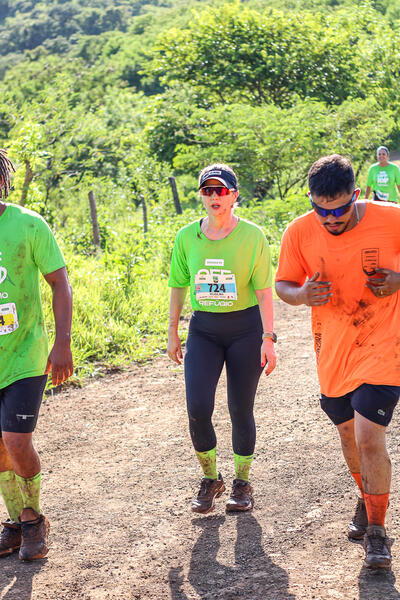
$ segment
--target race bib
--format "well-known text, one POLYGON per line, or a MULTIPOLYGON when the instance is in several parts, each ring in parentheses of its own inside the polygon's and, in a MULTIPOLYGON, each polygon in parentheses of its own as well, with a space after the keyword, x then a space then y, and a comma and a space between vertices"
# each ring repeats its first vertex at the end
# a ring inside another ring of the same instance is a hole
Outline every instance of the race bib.
POLYGON ((9 303, 5 304, 0 304, 0 335, 5 335, 10 333, 16 330, 19 326, 17 312, 15 303, 9 303))
POLYGON ((233 273, 216 273, 204 272, 205 270, 196 274, 195 279, 195 284, 196 300, 237 300, 237 292, 235 276, 233 273))
POLYGON ((378 190, 375 192, 379 200, 384 201, 388 201, 389 199, 389 193, 385 193, 378 190))

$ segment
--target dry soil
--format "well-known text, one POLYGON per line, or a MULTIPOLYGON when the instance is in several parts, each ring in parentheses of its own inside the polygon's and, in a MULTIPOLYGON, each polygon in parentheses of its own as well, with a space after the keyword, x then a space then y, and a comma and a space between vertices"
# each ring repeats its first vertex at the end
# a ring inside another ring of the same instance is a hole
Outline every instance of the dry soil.
MULTIPOLYGON (((400 599, 395 577, 400 570, 399 544, 393 545, 394 571, 378 574, 362 569, 363 547, 346 539, 346 527, 356 503, 356 489, 344 466, 335 429, 320 410, 308 310, 276 303, 276 319, 278 366, 270 378, 262 377, 256 402, 257 448, 252 475, 256 504, 252 514, 226 514, 223 507, 228 493, 218 500, 214 513, 198 518, 187 508, 200 480, 200 471, 191 448, 185 411, 183 370, 162 356, 150 363, 92 382, 83 389, 71 389, 45 399, 35 438, 41 454, 44 477, 42 506, 51 523, 51 549, 46 559, 31 564, 19 563, 16 554, 0 560, 0 599, 100 600, 117 599, 135 600, 328 600, 335 599, 386 600, 400 599)), ((217 431, 219 467, 229 485, 234 475, 224 378, 218 390, 214 422, 217 431)), ((396 414, 387 436, 394 467, 392 500, 388 516, 388 531, 394 541, 399 531, 399 420, 396 414)))

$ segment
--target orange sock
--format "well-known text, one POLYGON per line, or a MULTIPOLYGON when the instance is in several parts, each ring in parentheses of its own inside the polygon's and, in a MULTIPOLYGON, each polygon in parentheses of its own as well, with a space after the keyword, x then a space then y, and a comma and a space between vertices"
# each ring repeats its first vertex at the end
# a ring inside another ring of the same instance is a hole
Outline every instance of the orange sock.
POLYGON ((357 484, 359 488, 361 493, 361 497, 364 498, 364 493, 362 484, 361 473, 355 473, 351 472, 351 474, 357 484))
POLYGON ((383 494, 371 494, 365 493, 365 503, 367 512, 368 520, 368 525, 377 525, 384 526, 385 521, 385 517, 388 506, 389 498, 389 493, 383 494))

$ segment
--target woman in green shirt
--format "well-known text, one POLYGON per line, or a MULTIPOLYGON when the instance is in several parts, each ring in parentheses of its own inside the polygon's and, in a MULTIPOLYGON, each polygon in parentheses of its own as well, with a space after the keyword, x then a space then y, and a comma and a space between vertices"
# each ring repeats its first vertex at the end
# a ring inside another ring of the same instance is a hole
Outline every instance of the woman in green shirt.
POLYGON ((377 156, 378 162, 371 166, 368 172, 367 180, 367 184, 365 196, 368 200, 372 188, 373 192, 373 200, 380 201, 386 201, 397 202, 398 197, 396 186, 400 192, 400 170, 397 165, 389 161, 389 152, 388 148, 384 146, 380 146, 377 150, 377 156))
POLYGON ((187 287, 190 287, 191 304, 194 311, 191 319, 185 354, 185 372, 186 394, 190 433, 196 453, 204 474, 198 495, 192 502, 192 511, 205 514, 214 508, 215 500, 225 489, 224 481, 216 466, 216 437, 212 422, 216 387, 224 364, 227 371, 228 403, 232 425, 232 440, 236 473, 230 497, 225 507, 229 511, 250 510, 253 506, 252 488, 249 483, 249 472, 254 450, 256 433, 253 411, 254 399, 260 376, 264 367, 267 375, 275 368, 276 360, 274 349, 272 286, 272 270, 268 243, 261 229, 254 224, 238 218, 234 213, 234 207, 239 194, 236 174, 228 165, 214 164, 202 170, 199 177, 199 190, 207 216, 184 227, 177 234, 173 251, 169 284, 171 288, 170 319, 167 350, 170 358, 180 365, 183 357, 178 327, 187 287))

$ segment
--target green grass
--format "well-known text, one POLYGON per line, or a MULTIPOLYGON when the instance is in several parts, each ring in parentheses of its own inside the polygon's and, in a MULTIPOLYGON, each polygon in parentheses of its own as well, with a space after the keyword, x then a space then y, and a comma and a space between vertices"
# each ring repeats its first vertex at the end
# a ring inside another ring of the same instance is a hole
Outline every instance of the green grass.
MULTIPOLYGON (((179 217, 164 209, 155 206, 151 208, 150 229, 145 236, 140 221, 140 212, 132 214, 128 220, 113 222, 113 229, 104 228, 104 250, 95 252, 91 248, 90 239, 63 237, 60 229, 57 236, 65 256, 74 295, 74 309, 72 338, 75 372, 72 382, 80 385, 89 377, 100 375, 110 370, 123 369, 132 361, 144 361, 165 350, 167 337, 169 298, 168 279, 169 265, 174 239, 179 228, 203 214, 199 205, 196 210, 188 209, 179 217)), ((270 242, 274 266, 277 262, 280 238, 286 223, 294 216, 295 210, 290 203, 283 206, 275 206, 273 212, 270 204, 257 204, 236 209, 239 215, 260 225, 264 230, 270 242)), ((51 340, 54 334, 50 288, 43 282, 44 310, 51 340)), ((187 302, 185 309, 186 314, 190 313, 190 306, 187 302)), ((182 339, 187 334, 182 326, 182 339)))

